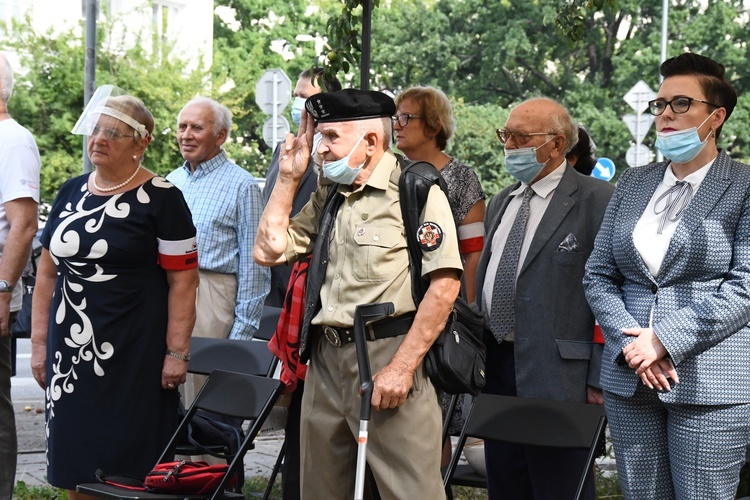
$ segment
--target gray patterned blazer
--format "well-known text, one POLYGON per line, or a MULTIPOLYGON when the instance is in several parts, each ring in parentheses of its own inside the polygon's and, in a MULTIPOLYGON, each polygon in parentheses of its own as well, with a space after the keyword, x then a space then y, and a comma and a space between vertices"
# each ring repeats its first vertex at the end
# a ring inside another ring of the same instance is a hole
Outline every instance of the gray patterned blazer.
POLYGON ((668 162, 630 169, 623 173, 608 208, 592 254, 587 264, 584 282, 587 299, 602 329, 606 342, 602 362, 601 384, 605 390, 627 397, 634 393, 638 379, 631 368, 616 365, 615 359, 623 347, 634 339, 621 333, 622 328, 649 326, 649 313, 653 307, 653 328, 674 362, 681 382, 670 392, 659 395, 664 402, 688 404, 734 404, 750 402, 750 259, 750 167, 730 159, 724 152, 720 152, 678 224, 657 277, 653 278, 634 246, 632 235, 635 226, 663 177, 668 162))

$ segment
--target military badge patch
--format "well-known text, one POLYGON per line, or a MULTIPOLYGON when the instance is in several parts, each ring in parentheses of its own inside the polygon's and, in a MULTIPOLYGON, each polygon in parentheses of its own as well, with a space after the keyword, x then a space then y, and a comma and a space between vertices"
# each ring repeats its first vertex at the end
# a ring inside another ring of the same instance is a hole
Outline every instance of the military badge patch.
POLYGON ((443 232, 439 225, 433 222, 425 222, 418 228, 416 236, 419 246, 426 251, 431 251, 439 248, 443 240, 443 232))

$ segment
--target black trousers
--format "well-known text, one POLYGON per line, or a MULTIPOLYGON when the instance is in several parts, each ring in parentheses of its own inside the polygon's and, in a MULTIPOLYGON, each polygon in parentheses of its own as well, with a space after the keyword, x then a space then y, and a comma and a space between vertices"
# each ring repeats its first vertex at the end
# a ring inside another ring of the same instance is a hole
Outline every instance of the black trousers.
MULTIPOLYGON (((548 448, 539 448, 488 441, 485 441, 485 455, 487 467, 488 487, 488 499, 493 500, 530 500, 571 499, 575 494, 583 467, 587 460, 588 450, 560 450, 548 448)), ((488 343, 486 363, 486 384, 483 392, 491 394, 517 396, 515 375, 514 344, 507 342, 499 344, 493 341, 488 343)), ((595 484, 592 470, 582 497, 587 500, 595 500, 595 484)))

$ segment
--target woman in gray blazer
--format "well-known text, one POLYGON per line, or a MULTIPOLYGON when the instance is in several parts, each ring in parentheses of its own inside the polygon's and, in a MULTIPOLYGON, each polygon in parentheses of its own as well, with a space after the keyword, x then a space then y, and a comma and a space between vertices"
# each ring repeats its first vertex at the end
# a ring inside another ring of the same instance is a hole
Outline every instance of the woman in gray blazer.
POLYGON ((657 135, 656 146, 668 161, 627 170, 621 177, 608 208, 587 267, 584 282, 587 298, 607 340, 602 361, 601 380, 622 489, 627 499, 733 499, 750 434, 750 180, 750 166, 732 160, 716 146, 722 128, 737 103, 736 93, 724 76, 724 66, 708 58, 687 53, 665 61, 659 69, 665 80, 648 109, 655 117, 657 135))

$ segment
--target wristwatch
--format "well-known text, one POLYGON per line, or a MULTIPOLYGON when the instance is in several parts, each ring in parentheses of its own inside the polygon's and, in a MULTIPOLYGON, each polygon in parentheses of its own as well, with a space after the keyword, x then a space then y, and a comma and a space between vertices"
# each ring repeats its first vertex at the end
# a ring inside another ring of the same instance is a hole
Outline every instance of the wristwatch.
POLYGON ((0 280, 0 293, 10 293, 13 291, 13 287, 8 281, 4 280, 0 280))

